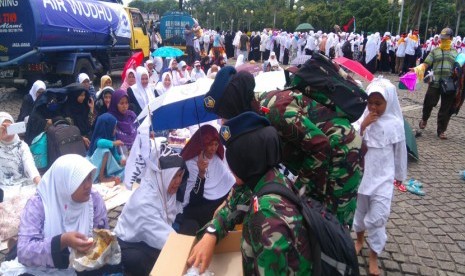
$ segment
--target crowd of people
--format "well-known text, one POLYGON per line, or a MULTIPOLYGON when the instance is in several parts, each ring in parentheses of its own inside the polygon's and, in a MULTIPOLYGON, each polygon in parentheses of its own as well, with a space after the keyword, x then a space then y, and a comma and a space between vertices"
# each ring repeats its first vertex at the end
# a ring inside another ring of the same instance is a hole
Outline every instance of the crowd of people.
MULTIPOLYGON (((193 27, 186 25, 187 60, 151 58, 142 65, 125 71, 121 87, 114 87, 111 76, 101 76, 98 92, 93 88, 91 78, 82 72, 75 83, 62 88, 47 89, 43 81, 36 81, 25 98, 17 121, 27 122, 24 140, 6 131, 15 120, 8 113, 0 112, 0 192, 0 201, 8 202, 12 197, 21 195, 21 188, 30 187, 38 191, 27 202, 22 212, 17 240, 12 240, 7 260, 20 263, 25 274, 49 270, 75 273, 69 266, 69 251, 86 252, 94 245, 89 239, 94 228, 108 229, 108 217, 103 198, 92 189, 92 184, 114 182, 132 189, 136 182, 140 185, 125 204, 114 230, 122 253, 120 265, 107 265, 97 271, 77 273, 81 275, 100 275, 104 273, 124 273, 128 275, 149 275, 171 231, 197 236, 199 240, 192 251, 188 263, 205 271, 211 261, 214 245, 238 224, 243 224, 242 254, 244 275, 289 274, 312 275, 312 253, 308 245, 309 229, 296 206, 284 197, 274 194, 255 196, 266 184, 275 183, 297 190, 324 204, 346 230, 353 229, 357 235, 354 254, 360 252, 367 236, 370 275, 380 275, 377 260, 387 242, 386 227, 395 186, 406 179, 407 163, 404 123, 395 85, 381 77, 372 81, 366 89, 367 110, 355 121, 322 91, 313 91, 305 79, 294 77, 290 90, 262 91, 256 95, 254 75, 226 65, 226 59, 236 57, 236 68, 247 62, 264 62, 263 71, 281 71, 296 58, 318 52, 331 58, 344 57, 362 62, 372 72, 379 71, 402 75, 410 71, 422 76, 429 67, 438 80, 430 82, 419 127, 425 128, 433 107, 441 97, 441 107, 438 117, 438 137, 444 139, 455 97, 442 93, 439 81, 450 77, 455 58, 462 48, 460 37, 454 39, 450 28, 446 28, 438 35, 421 45, 417 30, 393 38, 390 33, 362 35, 342 32, 326 33, 321 32, 289 33, 276 31, 221 33, 219 29, 200 32, 197 22, 193 27), (178 135, 175 129, 163 134, 152 132, 150 115, 140 122, 136 118, 149 104, 175 87, 198 81, 203 78, 215 79, 205 98, 205 108, 220 118, 188 131, 188 141, 181 150, 169 146, 160 136, 178 135), (78 128, 87 152, 85 157, 73 154, 61 156, 41 173, 37 169, 30 149, 49 128, 63 122, 78 128)), ((155 34, 151 42, 160 45, 161 39, 155 34)), ((353 82, 345 73, 344 81, 353 82)))

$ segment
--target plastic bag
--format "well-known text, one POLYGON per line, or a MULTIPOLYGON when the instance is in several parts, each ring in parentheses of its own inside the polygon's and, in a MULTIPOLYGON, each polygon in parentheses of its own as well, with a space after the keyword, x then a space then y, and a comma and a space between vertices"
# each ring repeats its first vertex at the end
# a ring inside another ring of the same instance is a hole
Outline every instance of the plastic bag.
POLYGON ((70 260, 70 264, 75 270, 79 272, 86 271, 90 271, 98 269, 106 265, 115 265, 121 263, 121 251, 115 234, 105 229, 94 229, 94 247, 86 254, 80 253, 74 250, 71 250, 70 260), (98 235, 108 235, 111 237, 111 241, 96 260, 91 258, 92 251, 98 244, 97 240, 99 239, 98 235))

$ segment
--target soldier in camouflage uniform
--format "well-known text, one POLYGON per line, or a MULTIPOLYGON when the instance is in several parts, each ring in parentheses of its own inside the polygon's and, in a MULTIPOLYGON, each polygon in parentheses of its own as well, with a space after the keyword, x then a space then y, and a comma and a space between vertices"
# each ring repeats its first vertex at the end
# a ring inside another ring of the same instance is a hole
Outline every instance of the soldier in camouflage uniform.
MULTIPOLYGON (((311 255, 308 237, 308 233, 298 207, 285 198, 278 195, 268 194, 257 198, 254 194, 269 183, 276 183, 290 187, 285 178, 276 167, 279 163, 281 156, 280 142, 275 128, 271 127, 267 120, 253 112, 246 112, 230 120, 223 126, 222 131, 226 128, 231 137, 225 141, 227 149, 226 156, 229 166, 238 179, 238 184, 233 191, 233 197, 219 213, 209 228, 216 229, 216 231, 206 229, 208 233, 216 235, 219 240, 226 234, 226 228, 231 229, 235 223, 243 223, 243 238, 241 244, 243 271, 243 275, 311 275, 312 265, 310 261, 311 255), (229 212, 225 210, 243 209, 248 211, 240 213, 229 212), (250 206, 241 207, 239 203, 251 202, 250 206)), ((196 245, 193 250, 194 258, 190 258, 191 264, 195 259, 196 245)))

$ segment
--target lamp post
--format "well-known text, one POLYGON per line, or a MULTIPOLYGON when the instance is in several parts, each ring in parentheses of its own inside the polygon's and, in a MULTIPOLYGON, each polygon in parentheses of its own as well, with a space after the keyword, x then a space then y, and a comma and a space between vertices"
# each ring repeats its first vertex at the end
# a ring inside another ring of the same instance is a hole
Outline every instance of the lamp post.
POLYGON ((253 15, 254 11, 252 10, 248 11, 247 9, 244 9, 244 13, 247 17, 248 15, 248 30, 250 30, 251 18, 253 15), (251 14, 248 14, 249 13, 251 14))
POLYGON ((214 18, 213 30, 214 29, 216 28, 216 15, 214 11, 212 14, 214 18))
POLYGON ((209 17, 210 13, 207 11, 206 15, 207 13, 207 28, 210 29, 209 24, 209 17))

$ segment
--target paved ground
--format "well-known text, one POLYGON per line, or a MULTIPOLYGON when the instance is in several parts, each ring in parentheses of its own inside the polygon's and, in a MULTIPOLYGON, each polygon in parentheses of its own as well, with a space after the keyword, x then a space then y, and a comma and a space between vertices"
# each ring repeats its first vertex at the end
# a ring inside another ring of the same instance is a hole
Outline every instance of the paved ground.
MULTIPOLYGON (((423 198, 413 194, 396 192, 388 225, 388 241, 384 252, 380 257, 380 266, 382 270, 382 275, 465 275, 465 182, 459 175, 459 171, 465 169, 465 124, 464 110, 457 116, 452 117, 447 134, 450 139, 443 141, 436 138, 436 124, 437 108, 435 108, 426 128, 417 139, 418 149, 420 157, 419 162, 409 161, 408 177, 417 179, 423 183, 426 194, 423 198)), ((414 129, 418 128, 418 122, 421 116, 421 106, 426 86, 413 93, 402 90, 398 92, 401 105, 404 111, 404 116, 414 129)), ((16 118, 18 114, 21 102, 21 96, 16 92, 10 100, 0 100, 0 111, 8 111, 16 118)), ((362 275, 368 275, 367 266, 368 250, 365 246, 359 259, 362 275)), ((114 228, 118 216, 123 208, 119 207, 109 212, 110 224, 114 228)), ((385 77, 397 82, 398 78, 390 75, 385 77)), ((0 260, 4 255, 0 254, 0 260)))

